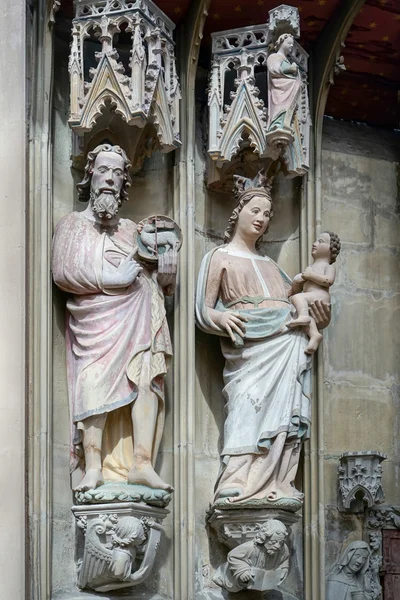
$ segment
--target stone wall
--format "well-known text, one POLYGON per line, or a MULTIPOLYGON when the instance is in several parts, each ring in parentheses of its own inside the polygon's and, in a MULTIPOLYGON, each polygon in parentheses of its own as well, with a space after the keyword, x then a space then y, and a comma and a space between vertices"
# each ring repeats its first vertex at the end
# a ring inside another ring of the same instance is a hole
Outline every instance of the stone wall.
POLYGON ((350 542, 362 537, 363 518, 339 513, 337 509, 337 469, 339 456, 345 451, 377 450, 389 456, 383 464, 383 484, 388 504, 398 502, 400 481, 400 446, 398 433, 400 424, 399 369, 400 345, 400 276, 399 179, 400 137, 398 133, 377 130, 367 126, 326 120, 323 135, 322 196, 322 229, 335 231, 341 238, 342 250, 337 262, 337 279, 332 291, 332 323, 324 335, 324 393, 323 400, 325 443, 325 484, 327 555, 326 568, 328 572, 344 547, 350 542))
POLYGON ((2 393, 0 403, 0 437, 1 441, 0 468, 3 486, 2 502, 0 574, 0 600, 10 598, 23 599, 25 592, 24 556, 29 553, 27 546, 26 510, 32 509, 33 498, 29 506, 26 497, 26 454, 25 441, 28 436, 26 429, 26 406, 27 386, 25 361, 27 356, 26 329, 29 317, 27 313, 27 297, 26 264, 29 244, 26 232, 27 190, 26 115, 25 105, 27 69, 25 64, 26 4, 19 0, 3 5, 0 26, 1 53, 0 72, 2 87, 0 98, 0 113, 2 117, 2 138, 0 168, 2 187, 0 238, 2 291, 0 317, 0 369, 2 385, 2 393))

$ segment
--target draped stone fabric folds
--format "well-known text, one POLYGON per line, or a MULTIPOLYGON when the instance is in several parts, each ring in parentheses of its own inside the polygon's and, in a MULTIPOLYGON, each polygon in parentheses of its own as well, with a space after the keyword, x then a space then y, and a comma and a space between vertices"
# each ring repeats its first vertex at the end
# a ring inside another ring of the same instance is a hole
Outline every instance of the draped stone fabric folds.
POLYGON ((102 282, 103 262, 116 266, 134 250, 136 242, 136 224, 123 218, 114 230, 102 228, 76 211, 68 215, 59 222, 55 232, 53 246, 53 277, 58 286, 71 294, 67 303, 68 312, 66 330, 68 383, 72 431, 71 470, 77 467, 80 459, 81 421, 92 415, 112 413, 106 426, 103 450, 106 456, 103 475, 115 479, 115 472, 125 480, 132 456, 132 427, 129 415, 123 409, 136 399, 142 361, 145 353, 149 353, 152 388, 159 398, 159 410, 156 437, 154 447, 158 448, 164 420, 164 401, 163 378, 167 370, 167 362, 172 352, 162 293, 158 286, 155 276, 145 271, 126 289, 110 290, 105 289, 102 282))
MULTIPOLYGON (((311 418, 310 397, 310 359, 304 352, 307 345, 307 336, 300 330, 290 330, 284 325, 290 318, 291 309, 287 303, 288 276, 269 258, 228 252, 229 260, 223 262, 223 280, 229 282, 230 296, 242 297, 242 290, 233 288, 232 283, 238 278, 237 273, 244 273, 250 278, 256 273, 254 286, 246 291, 249 296, 258 296, 266 287, 271 300, 265 297, 259 309, 244 308, 236 311, 248 317, 250 339, 246 337, 242 345, 234 344, 212 322, 208 314, 205 298, 209 267, 216 248, 203 258, 199 276, 196 303, 196 315, 198 326, 205 331, 221 336, 221 347, 225 360, 223 395, 226 400, 226 415, 221 470, 216 486, 216 500, 224 489, 235 489, 241 492, 230 500, 236 503, 246 499, 264 499, 273 500, 300 496, 292 484, 297 470, 301 442, 308 438, 311 418)), ((225 310, 221 296, 215 308, 225 310)), ((221 291, 226 284, 221 283, 221 291)))

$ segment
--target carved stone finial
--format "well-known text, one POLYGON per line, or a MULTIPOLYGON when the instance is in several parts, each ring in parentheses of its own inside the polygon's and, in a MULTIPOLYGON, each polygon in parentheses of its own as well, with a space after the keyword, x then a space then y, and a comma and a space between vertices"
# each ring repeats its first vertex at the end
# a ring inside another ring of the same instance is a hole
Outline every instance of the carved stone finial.
POLYGON ((357 513, 364 512, 365 505, 369 508, 384 501, 384 494, 381 482, 382 478, 382 468, 380 463, 388 457, 384 454, 373 451, 366 451, 362 452, 346 452, 340 458, 340 466, 338 467, 339 477, 339 509, 343 512, 350 512, 357 513))
POLYGON ((107 105, 128 124, 142 128, 149 123, 154 125, 162 152, 167 152, 180 146, 179 133, 179 108, 180 90, 176 70, 173 38, 174 23, 150 0, 116 0, 75 0, 76 15, 73 21, 72 42, 69 67, 71 86, 70 118, 69 123, 72 129, 81 136, 92 129, 107 105), (115 47, 115 37, 124 30, 131 35, 131 48, 127 66, 122 63, 115 47), (96 54, 97 66, 88 68, 90 60, 85 51, 85 40, 94 34, 101 43, 96 54), (84 75, 89 71, 89 78, 84 75))

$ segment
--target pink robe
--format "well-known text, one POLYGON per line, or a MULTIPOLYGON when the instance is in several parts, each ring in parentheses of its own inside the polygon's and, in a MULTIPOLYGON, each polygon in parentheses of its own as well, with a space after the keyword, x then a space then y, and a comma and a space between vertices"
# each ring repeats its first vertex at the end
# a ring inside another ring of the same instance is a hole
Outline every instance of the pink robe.
POLYGON ((290 127, 293 114, 296 108, 301 86, 301 79, 299 71, 296 76, 285 74, 282 67, 282 63, 289 63, 280 53, 274 53, 269 56, 267 61, 268 75, 268 120, 267 127, 268 129, 282 116, 279 122, 279 127, 290 127))
MULTIPOLYGON (((80 423, 89 416, 113 412, 130 404, 136 399, 143 353, 150 351, 150 371, 153 390, 160 399, 159 421, 155 444, 157 449, 162 430, 163 416, 163 377, 166 372, 166 361, 172 352, 162 292, 156 280, 156 272, 152 274, 144 272, 127 288, 110 290, 105 289, 103 282, 103 265, 105 261, 116 267, 136 246, 136 224, 123 218, 116 227, 102 227, 79 212, 71 212, 58 223, 54 234, 52 267, 54 280, 58 287, 70 294, 67 303, 68 314, 66 330, 67 364, 70 411, 72 423, 72 469, 76 468, 79 460, 76 446, 81 443, 80 423)), ((119 433, 114 438, 117 445, 119 433)), ((122 472, 130 467, 122 466, 122 472)))

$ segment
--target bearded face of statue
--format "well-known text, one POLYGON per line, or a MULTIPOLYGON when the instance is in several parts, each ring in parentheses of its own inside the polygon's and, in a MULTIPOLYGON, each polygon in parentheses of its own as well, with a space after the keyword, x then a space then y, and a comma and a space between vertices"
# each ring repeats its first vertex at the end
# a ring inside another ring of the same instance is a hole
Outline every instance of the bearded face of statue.
POLYGON ((122 156, 113 152, 100 152, 96 158, 93 168, 92 175, 90 193, 90 200, 92 204, 93 211, 100 219, 107 220, 112 218, 116 215, 121 204, 120 194, 124 180, 124 172, 125 164, 122 156))
POLYGON ((282 546, 284 542, 284 537, 285 536, 280 533, 274 533, 268 538, 267 538, 264 544, 267 554, 272 555, 278 552, 282 546))

